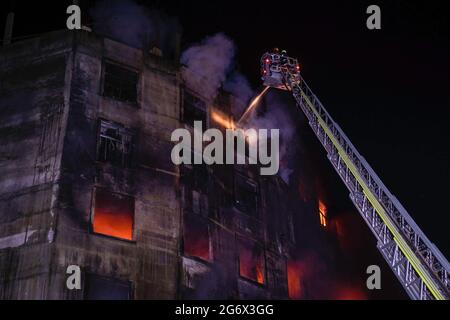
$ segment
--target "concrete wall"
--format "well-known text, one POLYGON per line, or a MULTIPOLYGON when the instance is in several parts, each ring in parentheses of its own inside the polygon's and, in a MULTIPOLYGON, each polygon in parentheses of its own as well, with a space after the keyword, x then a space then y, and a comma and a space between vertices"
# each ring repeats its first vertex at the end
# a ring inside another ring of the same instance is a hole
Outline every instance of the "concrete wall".
POLYGON ((71 36, 54 33, 44 38, 33 39, 2 49, 0 55, 1 73, 0 102, 0 168, 1 172, 0 189, 0 297, 5 299, 24 298, 46 298, 52 258, 52 247, 55 231, 57 183, 60 171, 60 163, 68 104, 70 73, 66 66, 71 54, 71 36))
MULTIPOLYGON (((62 165, 63 170, 60 199, 61 207, 59 213, 56 256, 57 265, 54 273, 55 283, 64 282, 66 266, 72 264, 81 266, 85 272, 131 281, 133 285, 135 299, 147 299, 156 298, 165 299, 176 298, 179 260, 180 209, 178 195, 178 170, 164 156, 170 155, 171 146, 170 133, 179 126, 180 88, 177 69, 158 58, 145 55, 140 51, 87 33, 80 33, 75 46, 69 120, 62 165), (98 187, 135 197, 134 239, 130 242, 93 234, 90 230, 93 194, 98 187), (96 162, 96 148, 99 118, 117 122, 137 133, 131 168, 123 169, 96 162), (139 72, 138 106, 101 96, 102 76, 102 65, 106 59, 134 69, 139 72)), ((55 286, 52 290, 56 298, 68 292, 55 286)))
MULTIPOLYGON (((186 126, 180 122, 183 88, 178 64, 87 32, 58 32, 13 45, 1 51, 0 142, 0 299, 83 299, 85 289, 69 291, 66 287, 66 267, 79 264, 83 272, 132 282, 134 299, 170 299, 186 297, 251 298, 287 298, 286 261, 293 237, 290 225, 290 211, 286 197, 286 185, 277 177, 260 179, 255 167, 216 166, 209 168, 207 187, 203 194, 208 207, 205 220, 210 226, 211 248, 214 259, 209 263, 182 255, 183 215, 190 213, 186 208, 185 194, 188 187, 180 176, 180 170, 169 161, 173 143, 169 141, 173 129, 186 126), (135 209, 133 242, 95 234, 91 230, 93 197, 97 187, 134 197, 135 209), (137 133, 131 167, 124 169, 96 161, 99 118, 117 122, 137 133), (111 61, 139 72, 137 106, 102 96, 104 61, 111 61), (265 285, 259 285, 239 277, 238 255, 236 241, 237 235, 257 241, 265 250, 265 285), (238 169, 259 184, 259 219, 249 218, 233 206, 234 174, 238 169)), ((215 102, 208 105, 231 115, 232 105, 215 102)))

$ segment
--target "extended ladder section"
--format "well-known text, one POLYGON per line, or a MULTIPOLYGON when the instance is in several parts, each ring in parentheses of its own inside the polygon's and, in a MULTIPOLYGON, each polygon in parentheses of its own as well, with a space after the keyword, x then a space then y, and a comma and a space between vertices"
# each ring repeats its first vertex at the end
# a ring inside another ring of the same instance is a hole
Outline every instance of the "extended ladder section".
POLYGON ((327 156, 350 192, 350 198, 377 239, 378 243, 377 247, 398 279, 401 283, 411 299, 418 299, 422 300, 435 299, 442 300, 450 298, 450 264, 437 248, 422 232, 405 209, 384 185, 369 165, 352 144, 299 74, 284 68, 283 75, 283 81, 287 89, 291 91, 296 101, 308 119, 311 127, 327 152, 327 156))

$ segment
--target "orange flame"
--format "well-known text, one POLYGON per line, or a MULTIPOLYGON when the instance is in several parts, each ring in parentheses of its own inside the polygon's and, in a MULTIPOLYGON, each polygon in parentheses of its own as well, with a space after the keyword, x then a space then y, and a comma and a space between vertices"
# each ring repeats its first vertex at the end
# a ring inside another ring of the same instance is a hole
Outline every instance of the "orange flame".
POLYGON ((326 227, 327 225, 327 209, 325 204, 320 199, 319 202, 319 212, 320 222, 321 226, 326 227))
POLYGON ((245 278, 256 282, 260 284, 264 284, 264 261, 260 250, 252 246, 247 243, 242 243, 240 247, 239 256, 239 275, 245 278))
POLYGON ((114 237, 128 240, 132 240, 133 221, 132 216, 128 213, 113 212, 101 211, 97 210, 95 213, 95 217, 93 223, 93 229, 94 233, 106 235, 114 237))
POLYGON ((258 279, 256 279, 258 283, 263 284, 264 282, 264 277, 262 267, 259 265, 257 265, 256 268, 256 272, 257 276, 255 277, 258 279))
POLYGON ((225 117, 216 112, 212 112, 211 115, 212 120, 219 124, 220 125, 228 129, 235 129, 235 125, 233 120, 232 119, 228 119, 225 117))

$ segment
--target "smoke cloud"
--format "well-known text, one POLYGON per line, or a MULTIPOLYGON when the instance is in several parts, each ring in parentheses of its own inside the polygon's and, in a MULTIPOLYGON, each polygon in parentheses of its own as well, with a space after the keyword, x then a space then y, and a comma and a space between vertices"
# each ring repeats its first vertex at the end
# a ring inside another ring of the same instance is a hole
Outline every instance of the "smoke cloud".
POLYGON ((232 40, 227 37, 224 34, 220 33, 213 36, 207 37, 198 44, 192 46, 182 53, 181 59, 181 63, 187 67, 183 75, 187 85, 193 90, 201 94, 207 99, 212 100, 215 98, 219 89, 225 81, 228 74, 232 66, 235 54, 235 46, 232 40))
POLYGON ((147 50, 155 46, 161 49, 164 55, 170 56, 174 54, 176 47, 175 40, 175 36, 181 32, 181 27, 177 19, 168 16, 162 12, 142 6, 130 0, 103 0, 96 3, 94 7, 90 10, 90 15, 93 20, 93 28, 95 32, 99 34, 127 44, 134 47, 147 50))
POLYGON ((183 77, 188 87, 211 101, 217 96, 218 91, 221 87, 226 91, 230 92, 233 96, 242 101, 243 104, 247 103, 250 97, 254 94, 247 79, 241 74, 234 69, 236 51, 236 44, 228 37, 224 33, 220 33, 207 37, 199 43, 192 46, 185 50, 181 57, 181 63, 187 67, 183 73, 183 77))
MULTIPOLYGON (((246 77, 234 69, 235 63, 235 56, 237 51, 235 43, 223 33, 219 33, 204 39, 199 43, 192 46, 185 50, 181 57, 181 63, 187 67, 183 72, 183 77, 188 87, 211 101, 216 97, 220 88, 228 92, 237 100, 233 107, 233 114, 238 120, 245 110, 255 93, 246 77)), ((285 182, 289 183, 289 177, 293 170, 289 167, 289 163, 296 149, 290 146, 295 132, 295 126, 287 112, 287 105, 274 94, 268 94, 266 101, 268 112, 262 115, 255 111, 246 123, 246 128, 265 129, 280 129, 280 175, 285 182)))

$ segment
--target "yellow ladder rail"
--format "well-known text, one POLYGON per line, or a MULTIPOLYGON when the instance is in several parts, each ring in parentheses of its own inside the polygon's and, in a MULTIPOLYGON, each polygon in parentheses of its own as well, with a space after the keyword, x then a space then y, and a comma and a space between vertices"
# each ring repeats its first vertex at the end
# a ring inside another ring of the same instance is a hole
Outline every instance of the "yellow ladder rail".
POLYGON ((377 198, 373 193, 345 151, 335 137, 327 125, 311 102, 307 95, 301 89, 301 95, 317 118, 319 124, 338 152, 339 155, 362 188, 365 195, 375 210, 378 215, 389 229, 393 236, 395 241, 404 255, 408 260, 413 268, 425 284, 435 299, 440 300, 447 300, 441 292, 435 282, 430 275, 428 270, 423 265, 417 256, 399 232, 397 228, 377 198))

